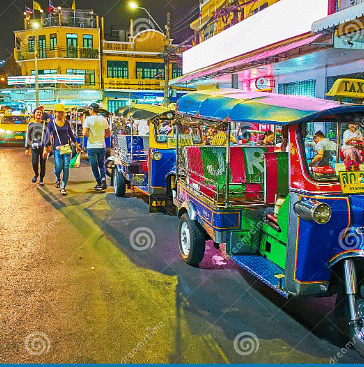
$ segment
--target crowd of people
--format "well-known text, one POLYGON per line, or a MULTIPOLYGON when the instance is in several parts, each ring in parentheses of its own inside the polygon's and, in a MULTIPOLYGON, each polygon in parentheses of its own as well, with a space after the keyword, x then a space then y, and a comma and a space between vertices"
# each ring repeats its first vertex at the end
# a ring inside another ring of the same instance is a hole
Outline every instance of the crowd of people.
MULTIPOLYGON (((66 111, 63 104, 56 104, 52 114, 45 114, 44 110, 41 106, 34 110, 26 132, 25 154, 32 156, 32 164, 34 175, 31 182, 36 183, 39 176, 39 185, 44 187, 44 178, 46 171, 46 165, 47 159, 52 153, 54 156, 55 187, 60 190, 61 195, 67 195, 66 187, 68 180, 72 150, 70 146, 70 141, 72 141, 79 155, 81 152, 81 148, 78 143, 75 136, 70 123, 66 118, 66 111)), ((93 102, 89 107, 89 115, 85 120, 83 126, 83 135, 88 138, 87 151, 93 174, 96 180, 95 190, 100 191, 107 189, 106 179, 105 156, 105 139, 111 135, 108 123, 104 117, 99 115, 99 105, 93 102)))

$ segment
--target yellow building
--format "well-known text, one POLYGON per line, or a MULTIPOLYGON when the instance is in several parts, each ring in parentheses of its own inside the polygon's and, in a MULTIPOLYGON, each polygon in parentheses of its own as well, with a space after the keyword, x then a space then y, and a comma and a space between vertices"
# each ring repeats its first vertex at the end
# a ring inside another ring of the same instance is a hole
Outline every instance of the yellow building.
MULTIPOLYGON (((165 41, 164 36, 160 31, 153 29, 149 29, 127 37, 129 41, 113 41, 103 40, 102 45, 102 55, 103 86, 105 98, 104 104, 110 111, 114 111, 120 107, 130 104, 131 102, 138 103, 163 103, 165 71, 164 60, 160 57, 165 48, 165 41)), ((180 76, 182 73, 181 67, 176 60, 170 63, 169 74, 170 79, 180 76)), ((181 95, 176 91, 172 91, 171 100, 173 102, 181 95)))
POLYGON ((56 9, 53 13, 46 15, 40 13, 33 17, 26 16, 24 20, 25 24, 24 30, 15 31, 15 48, 14 53, 16 61, 21 67, 22 77, 9 78, 9 84, 23 85, 25 87, 22 91, 24 102, 33 105, 35 101, 34 82, 35 67, 36 57, 39 80, 39 100, 41 104, 53 104, 58 101, 69 105, 86 104, 93 100, 102 100, 101 79, 101 63, 99 18, 92 11, 65 9, 56 9), (35 45, 38 45, 37 56, 35 52, 35 45))
MULTIPOLYGON (((162 56, 166 43, 163 34, 155 29, 145 30, 134 35, 132 23, 129 31, 119 31, 118 40, 105 40, 103 19, 88 10, 57 9, 50 14, 36 11, 35 16, 25 15, 24 30, 15 31, 15 58, 21 69, 22 77, 8 77, 8 84, 23 87, 12 90, 12 99, 24 101, 30 110, 35 107, 34 76, 37 62, 39 89, 39 104, 50 105, 60 102, 70 106, 85 105, 95 101, 102 102, 103 106, 112 112, 123 106, 133 103, 163 103, 165 67, 162 56), (35 54, 36 43, 38 47, 35 54)), ((180 76, 182 72, 178 58, 171 60, 169 74, 170 79, 180 76)), ((172 89, 170 96, 173 103, 182 94, 172 89)))
POLYGON ((200 17, 193 22, 190 26, 195 32, 196 36, 193 41, 194 46, 214 36, 233 25, 278 2, 280 0, 200 0, 200 17), (206 28, 205 25, 210 22, 210 23, 206 28), (209 21, 215 18, 214 22, 209 21), (203 28, 203 32, 199 31, 203 28))

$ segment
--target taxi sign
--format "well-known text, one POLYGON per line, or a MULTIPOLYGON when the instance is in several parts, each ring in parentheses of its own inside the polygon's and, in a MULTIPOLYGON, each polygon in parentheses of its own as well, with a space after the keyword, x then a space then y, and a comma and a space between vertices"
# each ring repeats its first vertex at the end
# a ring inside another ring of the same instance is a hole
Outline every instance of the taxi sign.
MULTIPOLYGON (((192 136, 182 136, 184 137, 179 137, 178 141, 179 147, 188 146, 189 146, 193 145, 193 141, 192 136)), ((169 138, 168 141, 168 147, 171 148, 176 148, 176 138, 169 138)))
POLYGON ((330 91, 325 95, 329 96, 336 97, 340 99, 344 97, 353 98, 364 99, 364 80, 360 79, 339 79, 335 81, 335 82, 330 91))
POLYGON ((345 172, 339 172, 340 183, 341 187, 343 193, 347 194, 360 193, 364 192, 364 171, 347 171, 345 172))

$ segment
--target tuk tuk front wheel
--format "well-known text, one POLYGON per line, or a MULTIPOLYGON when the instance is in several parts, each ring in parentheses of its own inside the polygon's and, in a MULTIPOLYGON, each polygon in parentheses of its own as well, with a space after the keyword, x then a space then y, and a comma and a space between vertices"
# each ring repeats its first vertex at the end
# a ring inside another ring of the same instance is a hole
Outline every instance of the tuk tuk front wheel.
POLYGON ((114 191, 116 196, 119 197, 123 197, 125 196, 126 186, 126 181, 124 176, 123 173, 115 169, 114 176, 114 191))
POLYGON ((197 266, 202 260, 204 256, 205 248, 205 235, 204 230, 200 224, 196 221, 190 219, 187 213, 186 213, 181 216, 179 227, 179 247, 182 258, 186 263, 193 266, 197 266))

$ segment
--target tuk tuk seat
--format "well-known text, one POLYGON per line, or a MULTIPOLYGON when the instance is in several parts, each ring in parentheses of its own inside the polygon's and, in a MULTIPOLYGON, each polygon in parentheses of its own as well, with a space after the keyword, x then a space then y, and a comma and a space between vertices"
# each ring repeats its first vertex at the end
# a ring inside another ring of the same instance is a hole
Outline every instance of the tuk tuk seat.
POLYGON ((289 179, 288 156, 288 152, 266 152, 264 154, 265 162, 264 167, 265 175, 265 181, 264 200, 266 204, 270 205, 274 204, 278 195, 288 195, 289 187, 289 179))
MULTIPOLYGON (((264 169, 262 153, 274 150, 274 147, 260 147, 250 146, 248 147, 234 146, 230 148, 230 184, 229 191, 232 199, 263 200, 263 177, 264 169)), ((226 147, 220 146, 195 146, 193 147, 185 147, 186 160, 185 164, 188 165, 188 173, 190 180, 190 184, 199 185, 200 192, 212 198, 216 194, 222 195, 225 191, 226 179, 226 171, 225 167, 226 157, 226 147)))
POLYGON ((115 143, 115 149, 122 161, 126 163, 130 163, 136 161, 142 162, 147 160, 147 157, 149 145, 149 137, 145 136, 117 135, 115 143), (132 143, 133 145, 133 157, 132 154, 132 143))

